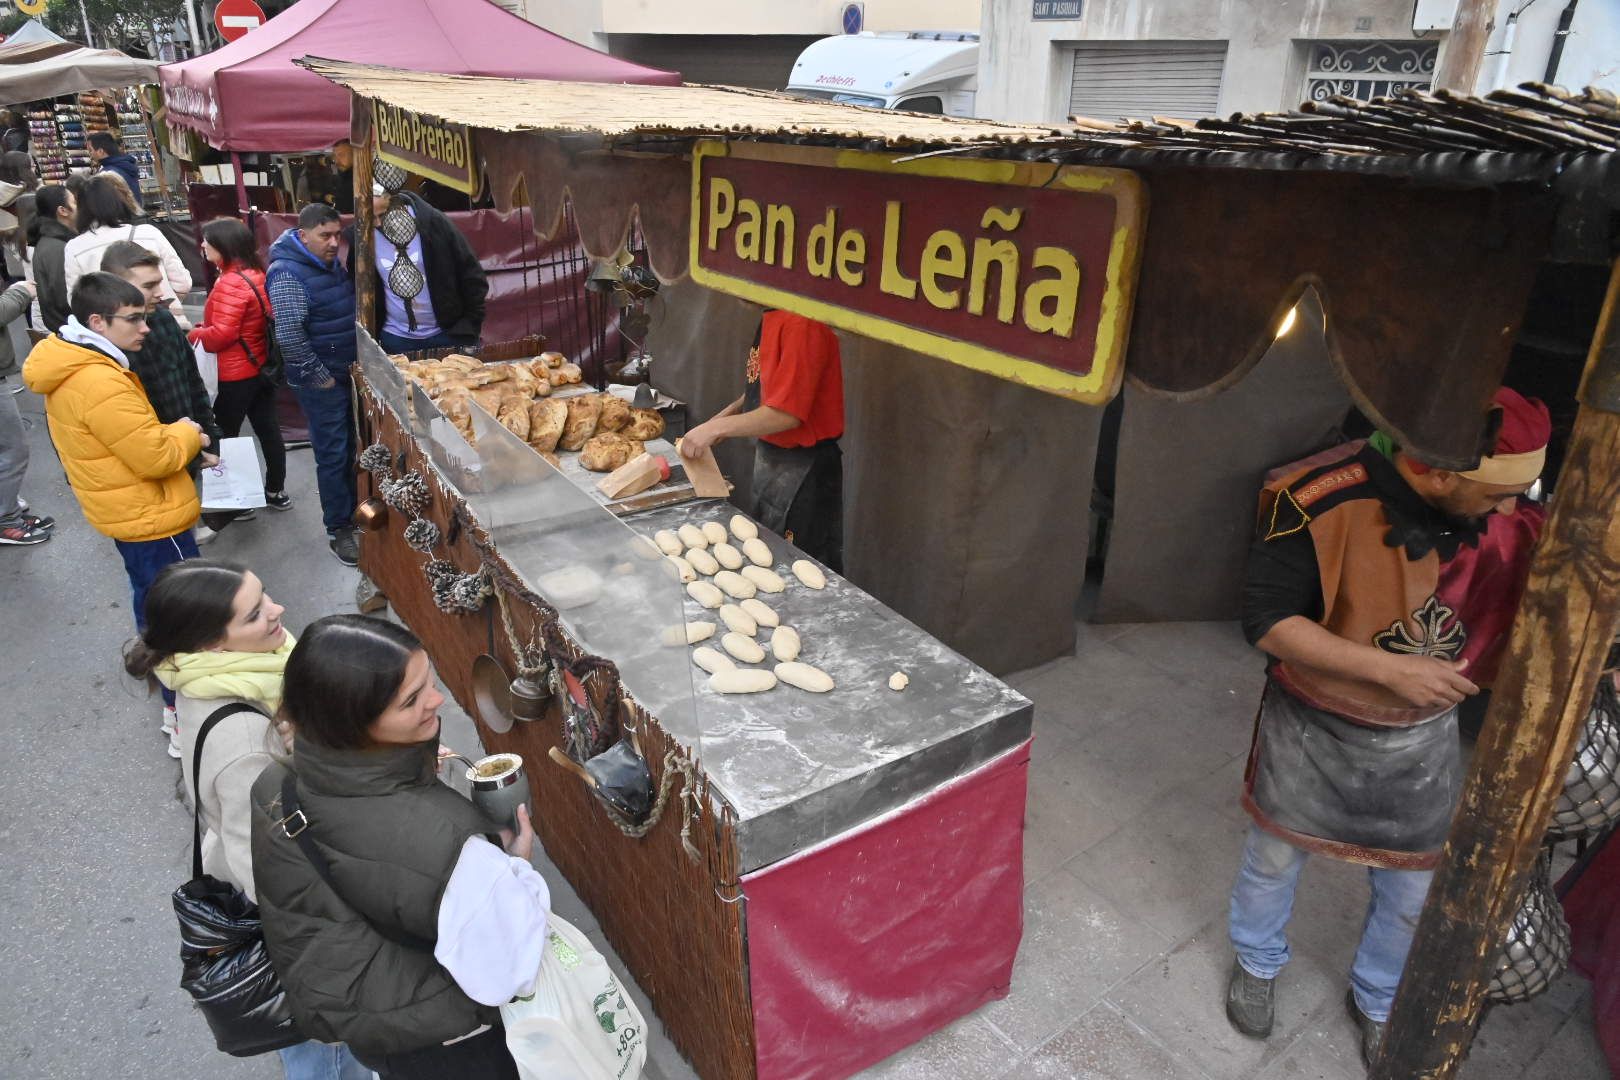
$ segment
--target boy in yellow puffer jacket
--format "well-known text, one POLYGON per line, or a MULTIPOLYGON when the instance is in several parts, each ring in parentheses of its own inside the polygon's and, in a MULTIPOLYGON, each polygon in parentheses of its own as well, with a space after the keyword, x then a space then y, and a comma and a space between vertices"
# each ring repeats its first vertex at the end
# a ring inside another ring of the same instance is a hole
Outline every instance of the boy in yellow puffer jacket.
POLYGON ((113 275, 99 272, 85 275, 77 283, 70 301, 72 316, 59 332, 36 345, 22 368, 26 386, 44 396, 48 427, 69 481, 89 523, 116 542, 130 581, 137 627, 144 629, 144 594, 163 566, 199 555, 191 530, 199 515, 199 496, 185 465, 209 442, 198 424, 187 417, 166 425, 159 422, 136 375, 129 370, 127 354, 139 350, 148 332, 145 297, 131 284, 113 275))

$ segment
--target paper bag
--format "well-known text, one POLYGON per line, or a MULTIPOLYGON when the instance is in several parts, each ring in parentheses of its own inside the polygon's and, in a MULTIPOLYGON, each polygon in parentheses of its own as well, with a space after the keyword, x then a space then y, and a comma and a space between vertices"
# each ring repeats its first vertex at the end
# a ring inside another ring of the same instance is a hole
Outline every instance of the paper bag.
POLYGON ((199 343, 193 343, 193 350, 197 367, 210 399, 216 397, 218 393, 218 368, 217 355, 207 350, 199 343))
POLYGON ((218 465, 202 469, 201 505, 206 510, 248 509, 266 506, 263 480, 253 440, 248 436, 223 439, 217 449, 211 448, 220 458, 218 465))

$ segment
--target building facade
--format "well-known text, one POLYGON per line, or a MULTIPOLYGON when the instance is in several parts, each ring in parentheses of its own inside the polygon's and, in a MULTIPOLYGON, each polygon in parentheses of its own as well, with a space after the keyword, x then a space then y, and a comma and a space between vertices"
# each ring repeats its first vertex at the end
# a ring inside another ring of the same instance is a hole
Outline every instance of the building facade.
POLYGON ((1014 0, 984 0, 981 30, 979 104, 981 116, 1009 120, 1058 122, 1073 114, 1106 121, 1159 115, 1185 119, 1293 107, 1305 99, 1340 94, 1363 98, 1412 85, 1429 86, 1446 34, 1438 29, 1414 29, 1415 12, 1429 5, 1408 0, 1014 0))
POLYGON ((795 0, 791 3, 743 2, 736 0, 542 0, 498 0, 505 6, 544 28, 581 43, 639 63, 680 71, 687 82, 716 83, 777 90, 784 88, 794 60, 814 40, 848 31, 846 17, 859 20, 855 28, 873 31, 924 30, 974 31, 980 24, 980 0, 868 0, 864 3, 841 0, 795 0))

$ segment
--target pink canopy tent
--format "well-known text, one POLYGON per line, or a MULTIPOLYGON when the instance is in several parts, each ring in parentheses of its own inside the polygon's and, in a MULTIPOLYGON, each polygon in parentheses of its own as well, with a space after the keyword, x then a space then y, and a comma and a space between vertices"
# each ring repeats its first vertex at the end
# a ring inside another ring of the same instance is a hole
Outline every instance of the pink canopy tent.
POLYGON ((509 13, 487 0, 303 0, 219 51, 159 68, 169 124, 191 129, 219 150, 297 152, 326 148, 349 136, 349 92, 293 64, 291 60, 310 54, 431 72, 610 83, 679 84, 680 74, 633 64, 569 41, 509 13))

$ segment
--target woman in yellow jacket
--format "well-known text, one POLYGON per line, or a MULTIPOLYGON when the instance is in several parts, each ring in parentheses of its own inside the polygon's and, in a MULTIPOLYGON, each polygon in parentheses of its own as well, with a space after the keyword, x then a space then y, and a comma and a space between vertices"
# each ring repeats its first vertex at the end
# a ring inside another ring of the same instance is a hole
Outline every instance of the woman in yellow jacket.
POLYGON ((186 417, 168 425, 158 421, 137 376, 129 370, 127 353, 139 351, 147 334, 145 298, 137 288, 114 275, 98 272, 82 276, 70 299, 72 316, 57 334, 43 340, 33 349, 23 367, 24 383, 44 396, 48 427, 70 484, 90 524, 116 542, 130 580, 137 629, 143 629, 146 590, 163 566, 199 555, 191 530, 199 515, 199 499, 186 465, 209 442, 198 424, 186 417))

